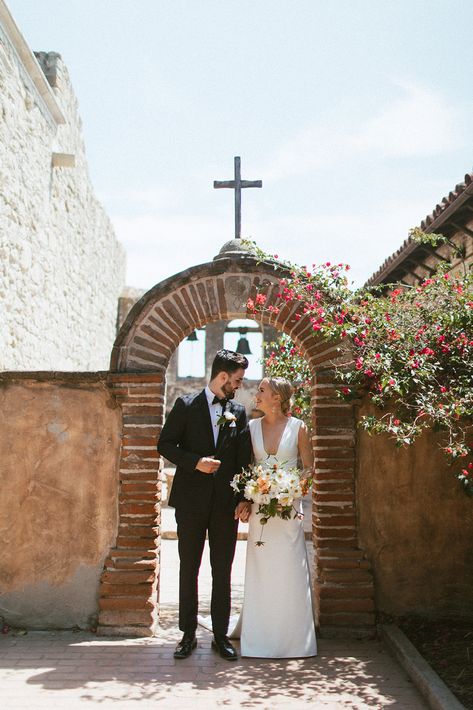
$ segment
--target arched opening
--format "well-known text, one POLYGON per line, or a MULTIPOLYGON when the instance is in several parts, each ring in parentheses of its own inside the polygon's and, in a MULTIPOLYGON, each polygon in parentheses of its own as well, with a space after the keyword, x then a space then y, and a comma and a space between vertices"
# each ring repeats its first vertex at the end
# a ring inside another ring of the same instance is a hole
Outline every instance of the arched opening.
MULTIPOLYGON (((276 337, 276 329, 246 318, 229 320, 217 320, 202 326, 183 339, 170 359, 166 372, 166 391, 165 418, 179 395, 200 392, 209 381, 211 364, 218 349, 225 348, 241 352, 248 358, 249 364, 244 384, 237 394, 236 400, 245 406, 249 419, 254 413, 254 395, 263 373, 264 350, 263 342, 272 342, 276 337), (195 367, 196 356, 199 361, 195 367)), ((177 534, 174 510, 167 505, 175 469, 174 465, 164 459, 161 477, 162 488, 161 503, 161 560, 159 586, 160 621, 166 624, 170 616, 176 615, 177 583, 177 534)), ((238 613, 241 607, 244 576, 244 566, 248 525, 240 523, 232 580, 232 594, 233 613, 238 613)), ((210 611, 211 576, 208 545, 206 542, 199 577, 200 613, 207 615, 210 611)))
MULTIPOLYGON (((119 526, 116 544, 107 558, 101 580, 99 630, 103 634, 152 634, 158 622, 159 573, 160 569, 161 495, 160 467, 156 447, 165 414, 166 372, 179 343, 196 329, 215 323, 247 318, 246 303, 258 284, 266 284, 269 303, 274 302, 278 274, 273 265, 260 264, 251 256, 242 254, 194 267, 160 284, 146 294, 130 312, 119 334, 112 353, 110 386, 115 393, 123 414, 123 441, 119 472, 119 526)), ((373 582, 369 564, 358 544, 355 489, 355 440, 353 407, 337 399, 333 367, 337 352, 336 344, 315 340, 309 324, 295 317, 297 304, 289 304, 276 312, 262 314, 260 323, 287 334, 298 344, 315 375, 312 388, 315 479, 312 531, 314 545, 318 553, 314 592, 317 620, 324 633, 339 632, 347 628, 358 633, 371 633, 374 625, 373 582)))

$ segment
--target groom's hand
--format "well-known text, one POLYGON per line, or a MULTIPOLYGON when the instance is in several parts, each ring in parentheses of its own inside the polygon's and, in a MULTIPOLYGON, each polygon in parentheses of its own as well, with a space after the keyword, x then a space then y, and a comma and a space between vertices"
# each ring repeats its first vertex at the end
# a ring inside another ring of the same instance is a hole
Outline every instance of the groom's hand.
POLYGON ((235 520, 239 519, 240 521, 244 523, 248 522, 251 512, 251 503, 247 501, 241 501, 236 507, 234 516, 235 520))
POLYGON ((212 474, 216 472, 221 465, 221 461, 212 457, 202 457, 198 462, 195 469, 206 474, 212 474))

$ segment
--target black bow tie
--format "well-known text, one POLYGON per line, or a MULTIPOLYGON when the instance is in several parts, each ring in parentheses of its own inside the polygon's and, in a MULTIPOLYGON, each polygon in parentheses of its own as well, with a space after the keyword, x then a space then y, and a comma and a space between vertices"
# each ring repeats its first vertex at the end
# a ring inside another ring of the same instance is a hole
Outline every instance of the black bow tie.
POLYGON ((225 398, 220 398, 215 395, 213 400, 212 403, 213 404, 219 404, 224 408, 227 403, 228 400, 225 398))

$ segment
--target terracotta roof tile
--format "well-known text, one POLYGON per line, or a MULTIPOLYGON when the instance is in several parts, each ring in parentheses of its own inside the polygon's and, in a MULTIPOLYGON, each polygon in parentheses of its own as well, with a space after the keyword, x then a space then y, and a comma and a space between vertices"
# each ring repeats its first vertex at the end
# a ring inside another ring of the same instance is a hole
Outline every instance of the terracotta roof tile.
MULTIPOLYGON (((437 204, 432 213, 426 216, 424 220, 420 223, 420 228, 425 231, 429 231, 430 226, 441 216, 443 212, 452 206, 455 202, 473 182, 473 172, 465 175, 464 181, 456 185, 454 190, 442 199, 441 203, 437 204)), ((380 267, 366 282, 366 286, 377 284, 377 280, 386 270, 389 274, 389 267, 401 257, 405 251, 405 257, 413 251, 418 244, 409 237, 404 240, 402 245, 390 256, 386 259, 380 267)))

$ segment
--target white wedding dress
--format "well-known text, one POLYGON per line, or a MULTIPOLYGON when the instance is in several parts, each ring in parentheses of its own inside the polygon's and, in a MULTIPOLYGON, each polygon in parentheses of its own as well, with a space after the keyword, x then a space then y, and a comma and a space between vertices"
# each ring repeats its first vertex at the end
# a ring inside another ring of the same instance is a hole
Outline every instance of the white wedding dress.
MULTIPOLYGON (((243 607, 237 624, 230 636, 241 638, 241 655, 249 657, 282 658, 293 658, 314 656, 317 652, 309 570, 303 525, 303 521, 299 518, 284 520, 278 517, 270 518, 263 528, 263 546, 257 546, 256 542, 260 539, 262 528, 257 510, 258 506, 254 504, 249 522, 243 607)), ((298 436, 301 420, 289 416, 276 455, 268 455, 264 448, 261 418, 249 421, 255 463, 281 463, 286 468, 298 467, 298 436)))

